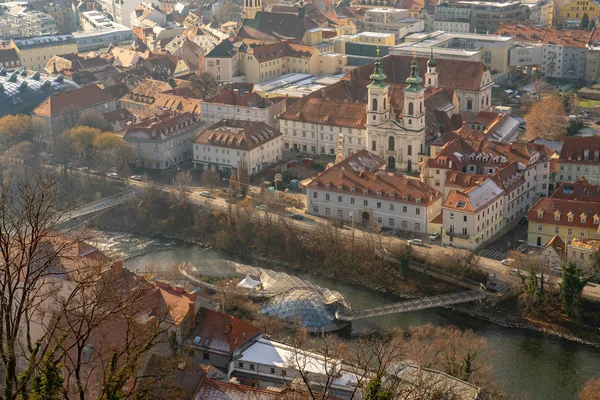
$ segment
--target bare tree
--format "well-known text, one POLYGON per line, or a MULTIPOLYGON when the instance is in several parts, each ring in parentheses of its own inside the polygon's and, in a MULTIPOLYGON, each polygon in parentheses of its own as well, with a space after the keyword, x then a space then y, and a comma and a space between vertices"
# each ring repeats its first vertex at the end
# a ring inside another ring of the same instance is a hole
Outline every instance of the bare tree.
POLYGON ((70 202, 60 195, 55 180, 47 176, 27 177, 22 180, 4 179, 0 183, 0 321, 0 355, 3 372, 4 399, 16 399, 26 392, 35 373, 36 367, 40 366, 50 346, 37 344, 32 332, 37 324, 36 316, 56 289, 53 277, 57 275, 56 267, 62 254, 82 240, 83 233, 57 231, 57 227, 63 218, 67 216, 72 207, 70 202))
POLYGON ((107 122, 103 115, 97 112, 92 110, 88 110, 83 112, 79 117, 77 125, 82 125, 98 129, 102 131, 111 131, 112 129, 111 125, 107 122))
POLYGON ((241 159, 238 165, 238 176, 239 188, 241 195, 245 197, 249 190, 249 174, 248 163, 245 159, 241 159))
POLYGON ((202 177, 202 184, 209 187, 211 195, 212 195, 212 191, 214 187, 218 185, 219 181, 219 177, 218 173, 214 170, 207 170, 203 172, 202 177))
POLYGON ((542 97, 532 105, 525 117, 527 128, 527 132, 530 137, 538 137, 551 140, 560 140, 566 135, 567 120, 563 104, 559 95, 555 94, 549 94, 542 97))
POLYGON ((211 97, 215 96, 217 89, 217 82, 214 76, 208 72, 204 72, 192 78, 192 86, 193 90, 197 93, 200 98, 204 100, 211 97))
POLYGON ((183 204, 187 200, 188 194, 189 186, 192 180, 191 172, 188 170, 178 172, 173 180, 173 183, 176 189, 179 204, 183 204))

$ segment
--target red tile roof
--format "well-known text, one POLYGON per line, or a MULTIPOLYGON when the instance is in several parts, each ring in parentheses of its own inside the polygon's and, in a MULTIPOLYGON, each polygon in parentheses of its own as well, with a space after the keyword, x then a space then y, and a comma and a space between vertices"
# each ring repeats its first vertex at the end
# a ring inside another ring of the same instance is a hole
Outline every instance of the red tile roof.
POLYGON ((284 57, 310 58, 316 50, 316 48, 312 46, 307 46, 289 41, 281 41, 268 44, 247 47, 247 53, 255 56, 259 63, 260 63, 284 57))
MULTIPOLYGON (((437 60, 437 70, 439 78, 439 87, 454 89, 474 90, 479 91, 481 87, 488 83, 483 82, 485 70, 484 65, 478 61, 468 61, 438 58, 437 60)), ((392 84, 399 84, 404 85, 406 79, 410 74, 410 70, 413 56, 404 56, 388 55, 381 59, 383 70, 387 77, 386 82, 392 84)), ((348 72, 343 80, 361 81, 371 83, 370 77, 374 69, 374 63, 369 63, 361 66, 348 72)), ((429 57, 417 57, 418 68, 420 76, 425 76, 426 70, 426 65, 429 57)))
POLYGON ((446 174, 445 187, 449 187, 459 189, 467 189, 478 184, 489 177, 487 175, 483 175, 471 174, 464 172, 449 172, 446 174))
POLYGON ((600 163, 600 137, 590 136, 588 137, 565 137, 562 146, 558 161, 559 163, 578 164, 596 164, 600 163))
POLYGON ((583 176, 575 182, 569 183, 562 183, 550 197, 556 199, 573 200, 589 202, 600 202, 600 186, 589 184, 583 176))
POLYGON ((54 117, 100 104, 107 103, 115 99, 111 95, 95 84, 86 86, 72 90, 58 93, 54 93, 33 110, 33 114, 45 117, 54 117))
POLYGON ((504 24, 499 26, 496 34, 502 36, 509 36, 514 37, 517 42, 524 42, 550 44, 572 47, 585 48, 590 40, 590 32, 586 30, 573 30, 553 28, 544 28, 532 25, 516 24, 504 24))
POLYGON ((198 313, 195 326, 191 330, 188 336, 187 344, 195 348, 202 349, 228 355, 230 355, 238 348, 254 340, 262 335, 262 331, 238 318, 227 314, 205 308, 201 308, 198 313))
POLYGON ((283 135, 280 131, 262 122, 245 121, 237 120, 221 120, 203 131, 194 139, 194 143, 243 150, 251 150, 283 135))
POLYGON ((190 129, 200 129, 202 121, 197 117, 189 113, 184 113, 179 115, 167 114, 154 116, 139 123, 131 125, 126 129, 124 136, 124 140, 138 140, 142 139, 147 140, 166 140, 170 137, 190 129))
MULTIPOLYGON (((600 217, 600 203, 593 203, 589 202, 548 198, 540 198, 528 212, 528 219, 529 223, 541 223, 585 228, 590 229, 598 229, 598 224, 593 217, 596 215, 600 217), (572 213, 573 220, 570 222, 568 221, 569 213, 572 213), (538 217, 538 210, 543 210, 542 216, 538 217)), ((596 219, 598 222, 600 219, 596 219)))
POLYGON ((388 174, 382 170, 385 166, 385 161, 366 150, 361 150, 322 172, 307 185, 309 189, 314 188, 320 190, 329 190, 333 192, 354 193, 358 196, 366 196, 376 198, 381 198, 402 203, 429 205, 442 197, 441 193, 418 180, 388 174))
POLYGON ((545 248, 552 247, 556 253, 560 256, 564 256, 565 255, 566 247, 564 241, 557 235, 556 235, 543 247, 545 248))

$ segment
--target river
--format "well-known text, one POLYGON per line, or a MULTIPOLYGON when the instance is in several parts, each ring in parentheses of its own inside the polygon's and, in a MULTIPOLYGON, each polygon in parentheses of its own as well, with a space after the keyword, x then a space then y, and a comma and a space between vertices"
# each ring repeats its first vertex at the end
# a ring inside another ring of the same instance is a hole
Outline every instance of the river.
MULTIPOLYGON (((578 393, 590 377, 600 377, 600 349, 526 330, 505 328, 482 320, 444 309, 434 309, 374 318, 352 323, 352 333, 430 323, 438 325, 452 324, 462 329, 470 329, 486 339, 494 354, 491 362, 495 379, 504 382, 505 388, 511 395, 526 395, 528 399, 559 400, 576 399, 578 393)), ((211 250, 173 240, 165 240, 124 233, 98 232, 96 244, 110 256, 123 258, 127 267, 133 270, 144 271, 149 264, 153 270, 175 266, 181 262, 198 263, 207 258, 225 258, 261 267, 282 270, 281 268, 233 256, 227 253, 211 250)), ((327 288, 338 291, 346 297, 354 309, 394 302, 397 298, 356 286, 309 274, 296 274, 300 277, 327 288)))

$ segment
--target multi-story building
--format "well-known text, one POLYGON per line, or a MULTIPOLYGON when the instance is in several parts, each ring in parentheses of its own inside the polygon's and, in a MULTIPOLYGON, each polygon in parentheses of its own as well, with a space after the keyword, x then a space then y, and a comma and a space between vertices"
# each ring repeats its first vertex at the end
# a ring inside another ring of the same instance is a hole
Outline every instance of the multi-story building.
POLYGON ((287 100, 283 97, 262 97, 255 93, 245 92, 239 89, 233 89, 222 92, 214 98, 203 101, 200 105, 201 109, 201 117, 209 126, 223 119, 229 119, 247 121, 263 122, 276 128, 278 127, 277 118, 286 111, 287 100))
POLYGON ((489 141, 474 137, 461 137, 453 139, 442 147, 435 156, 424 161, 421 174, 421 180, 440 191, 444 192, 448 174, 454 172, 462 172, 475 175, 492 175, 514 162, 520 163, 519 172, 526 178, 526 183, 524 193, 526 193, 525 208, 528 208, 527 204, 531 204, 541 197, 547 196, 550 182, 550 159, 551 151, 544 146, 532 143, 505 143, 489 141))
POLYGON ((485 70, 480 62, 468 62, 444 59, 431 59, 428 66, 428 58, 417 58, 415 75, 424 76, 423 85, 424 89, 406 91, 406 77, 410 77, 413 71, 413 57, 389 56, 381 59, 380 71, 385 77, 375 85, 370 85, 374 82, 373 64, 368 64, 352 70, 340 81, 302 98, 288 109, 280 118, 280 129, 284 135, 284 147, 289 150, 314 154, 338 154, 340 137, 343 143, 342 151, 345 156, 363 149, 369 149, 399 168, 407 170, 409 166, 418 171, 420 162, 428 153, 426 140, 421 134, 423 128, 426 136, 438 136, 440 123, 437 118, 445 114, 448 119, 460 110, 469 110, 476 112, 489 107, 492 81, 489 71, 485 70), (377 98, 375 112, 372 108, 375 93, 377 98), (374 137, 369 141, 368 124, 374 137), (396 120, 399 115, 403 116, 403 122, 396 120), (451 94, 440 88, 453 90, 451 94))
POLYGON ((40 141, 44 149, 52 151, 54 144, 54 136, 62 133, 65 129, 69 129, 77 125, 80 115, 87 111, 94 111, 101 114, 116 110, 118 99, 114 97, 97 85, 93 84, 80 88, 51 95, 43 102, 33 110, 32 117, 42 123, 46 129, 40 133, 40 141))
POLYGON ((134 37, 132 29, 112 21, 104 14, 98 11, 89 11, 81 13, 81 23, 83 31, 74 32, 73 35, 77 43, 79 52, 84 52, 96 50, 109 47, 109 45, 116 46, 124 45, 132 43, 134 37))
POLYGON ((372 8, 365 11, 364 22, 364 27, 366 31, 380 33, 390 33, 394 34, 397 43, 404 37, 411 33, 420 32, 424 30, 424 22, 422 19, 410 18, 408 10, 402 9, 377 8, 372 8))
POLYGON ((233 41, 229 39, 226 39, 213 48, 204 58, 204 71, 215 77, 218 82, 238 82, 245 81, 245 76, 240 74, 239 57, 239 46, 235 48, 233 41))
POLYGON ((59 0, 43 0, 41 1, 29 2, 28 6, 40 12, 50 15, 55 21, 58 32, 63 34, 76 32, 79 26, 78 19, 79 8, 69 1, 59 0))
POLYGON ((501 25, 495 34, 502 35, 512 35, 519 44, 510 50, 510 67, 524 67, 537 68, 542 76, 550 78, 577 79, 584 79, 586 75, 586 48, 590 39, 590 32, 583 30, 570 30, 554 28, 544 28, 531 25, 517 24, 501 25))
POLYGON ((431 232, 430 222, 441 212, 442 193, 417 180, 385 173, 387 162, 366 150, 361 150, 322 172, 307 185, 307 213, 324 217, 365 224, 375 224, 385 228, 398 229, 420 233, 431 232))
POLYGON ((162 93, 172 90, 172 87, 166 82, 150 79, 146 79, 140 83, 124 96, 120 100, 120 104, 122 108, 127 108, 133 110, 138 110, 147 113, 161 114, 162 112, 161 108, 166 106, 164 103, 158 103, 161 105, 157 107, 157 101, 162 93))
POLYGON ((426 33, 418 33, 407 36, 404 43, 396 46, 389 51, 391 55, 405 55, 415 52, 419 55, 425 55, 433 50, 437 58, 466 59, 480 61, 495 74, 509 71, 509 51, 514 46, 515 40, 512 35, 504 34, 460 33, 453 33, 441 31, 426 33))
POLYGON ((199 118, 188 113, 178 114, 166 113, 162 115, 156 115, 140 122, 129 126, 122 137, 134 147, 135 157, 134 163, 139 167, 158 170, 163 170, 172 167, 178 167, 183 163, 191 161, 193 156, 193 140, 200 132, 204 124, 199 118))
POLYGON ((501 24, 506 24, 524 22, 530 19, 530 9, 527 5, 520 2, 514 2, 510 1, 504 2, 465 1, 464 1, 458 1, 457 5, 465 5, 471 7, 471 28, 473 32, 486 33, 495 32, 501 24))
POLYGON ((530 7, 530 19, 532 23, 541 27, 552 27, 554 18, 554 2, 550 0, 522 0, 522 3, 530 7))
POLYGON ((156 26, 165 26, 167 23, 167 16, 158 6, 152 3, 143 2, 136 7, 131 13, 130 18, 130 24, 132 28, 139 28, 143 27, 152 28, 156 26))
POLYGON ((320 53, 316 47, 302 45, 285 41, 281 41, 275 43, 253 46, 241 46, 239 53, 239 60, 240 72, 246 75, 246 81, 254 83, 260 83, 266 81, 275 79, 280 76, 290 73, 302 73, 316 75, 321 74, 320 53))
POLYGON ((218 122, 207 128, 194 139, 193 160, 195 168, 201 170, 213 170, 218 171, 226 175, 230 175, 231 171, 237 169, 240 163, 246 163, 250 174, 255 174, 265 170, 280 161, 282 156, 282 136, 280 131, 262 122, 226 119, 218 122))
POLYGON ((67 34, 65 35, 59 35, 39 36, 27 38, 11 39, 10 46, 16 50, 23 66, 29 69, 37 71, 43 71, 49 59, 53 56, 73 53, 77 53, 77 43, 72 35, 67 34))
POLYGON ((567 253, 564 261, 572 261, 580 268, 587 272, 593 272, 597 277, 600 273, 600 271, 597 267, 596 263, 597 255, 600 250, 600 240, 577 238, 573 238, 567 246, 567 253))
POLYGON ((583 176, 589 183, 599 185, 600 183, 600 137, 592 137, 565 137, 558 160, 558 169, 554 177, 555 183, 571 182, 583 176))
POLYGON ((114 21, 119 24, 121 24, 131 28, 131 20, 130 22, 131 13, 142 3, 150 3, 156 6, 160 6, 159 0, 98 0, 97 2, 101 5, 104 12, 112 16, 114 21))
POLYGON ((538 200, 528 213, 528 241, 541 247, 557 235, 568 245, 573 238, 588 239, 600 239, 600 195, 597 184, 590 183, 584 178, 580 178, 575 181, 561 184, 553 194, 548 198, 538 200))
POLYGON ((600 15, 600 4, 594 0, 574 0, 558 6, 557 21, 559 23, 564 23, 568 21, 581 20, 584 14, 588 14, 590 21, 600 15))
POLYGON ((462 5, 443 3, 444 4, 439 4, 434 8, 433 19, 433 31, 443 31, 453 33, 467 33, 471 32, 470 27, 470 23, 471 7, 467 5, 462 5))
POLYGON ((8 21, 12 26, 17 28, 20 36, 25 37, 45 35, 52 35, 58 33, 56 22, 53 17, 45 13, 33 10, 29 10, 25 7, 15 6, 6 14, 8 21))

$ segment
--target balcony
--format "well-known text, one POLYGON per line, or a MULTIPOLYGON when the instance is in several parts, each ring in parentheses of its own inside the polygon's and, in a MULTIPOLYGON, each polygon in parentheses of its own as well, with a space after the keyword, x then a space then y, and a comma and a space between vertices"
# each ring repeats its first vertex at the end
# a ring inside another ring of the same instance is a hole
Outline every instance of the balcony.
POLYGON ((455 232, 448 230, 446 230, 445 233, 450 236, 463 239, 467 239, 469 238, 469 234, 468 233, 462 234, 464 233, 455 232))

